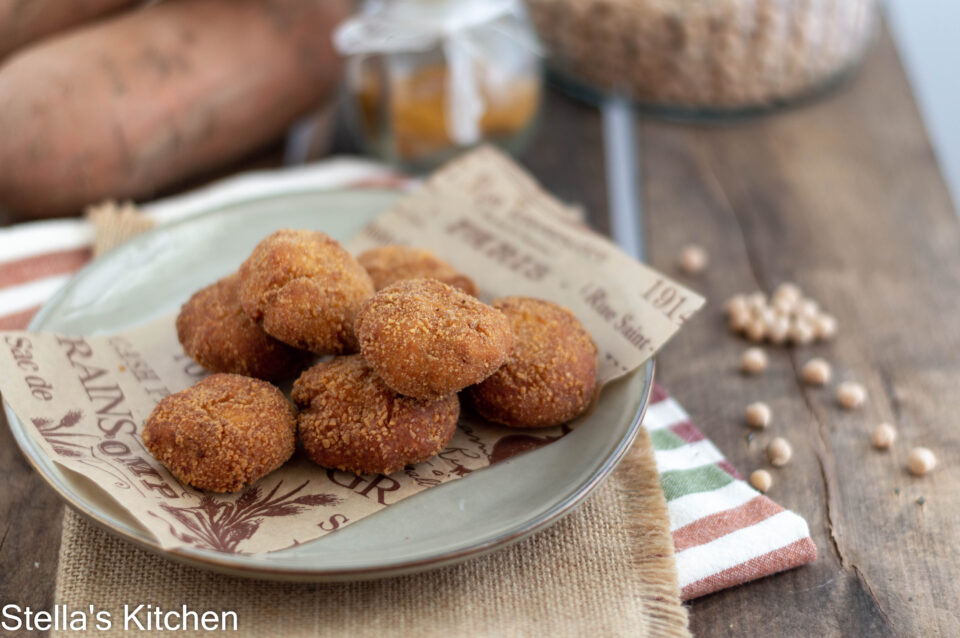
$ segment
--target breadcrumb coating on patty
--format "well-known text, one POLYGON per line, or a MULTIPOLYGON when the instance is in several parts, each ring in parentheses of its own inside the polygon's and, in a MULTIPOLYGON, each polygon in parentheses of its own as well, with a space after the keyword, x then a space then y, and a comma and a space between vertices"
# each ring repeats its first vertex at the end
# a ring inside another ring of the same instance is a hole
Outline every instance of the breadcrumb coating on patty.
POLYGON ((310 359, 309 354, 291 347, 271 337, 249 318, 243 310, 239 298, 240 277, 235 273, 196 292, 182 307, 176 321, 178 337, 186 353, 208 371, 239 374, 272 381, 291 377, 299 373, 310 359))
POLYGON ((191 387, 162 399, 147 419, 142 432, 142 438, 147 449, 181 482, 199 489, 217 492, 235 492, 254 482, 278 468, 293 455, 295 444, 296 410, 279 389, 264 381, 234 374, 213 374, 191 387))
POLYGON ((398 281, 409 279, 424 278, 435 279, 459 289, 475 297, 478 289, 472 279, 458 271, 449 264, 427 250, 398 245, 388 245, 370 249, 360 254, 358 260, 372 278, 376 290, 378 291, 398 281))
POLYGON ((321 232, 301 230, 279 230, 261 241, 239 270, 241 280, 240 299, 245 312, 270 335, 286 344, 318 354, 341 354, 357 351, 357 342, 353 328, 354 319, 363 301, 374 293, 373 282, 363 268, 338 242, 321 232))
POLYGON ((583 413, 591 403, 597 384, 598 351, 590 335, 573 313, 566 308, 544 300, 522 297, 509 297, 494 301, 492 305, 507 315, 514 338, 514 348, 505 365, 480 384, 467 388, 468 398, 478 413, 486 419, 514 427, 549 427, 568 422, 583 413))
POLYGON ((380 291, 363 304, 355 323, 362 356, 390 388, 403 395, 426 399, 442 398, 483 380, 493 373, 504 363, 513 346, 513 338, 507 318, 502 312, 451 286, 432 279, 414 279, 397 282, 380 291))
POLYGON ((303 407, 298 420, 299 437, 308 456, 321 466, 356 473, 390 473, 429 459, 444 449, 454 435, 459 413, 459 400, 455 394, 439 400, 422 400, 400 395, 390 389, 359 355, 350 355, 319 363, 304 372, 294 385, 292 396, 295 402, 303 407))

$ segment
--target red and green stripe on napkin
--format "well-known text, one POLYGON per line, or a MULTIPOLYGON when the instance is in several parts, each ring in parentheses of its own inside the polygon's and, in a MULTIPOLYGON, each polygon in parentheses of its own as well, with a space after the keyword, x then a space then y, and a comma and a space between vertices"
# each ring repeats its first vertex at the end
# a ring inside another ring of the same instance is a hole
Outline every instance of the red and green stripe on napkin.
POLYGON ((748 485, 714 445, 693 425, 684 409, 660 387, 656 385, 643 423, 652 441, 661 482, 667 502, 682 598, 688 600, 801 565, 816 560, 817 552, 805 520, 793 512, 786 510, 748 485))

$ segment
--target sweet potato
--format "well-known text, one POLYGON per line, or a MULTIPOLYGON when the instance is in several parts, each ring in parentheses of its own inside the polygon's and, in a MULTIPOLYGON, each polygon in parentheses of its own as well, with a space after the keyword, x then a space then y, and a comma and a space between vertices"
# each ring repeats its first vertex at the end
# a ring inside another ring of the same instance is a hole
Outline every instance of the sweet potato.
POLYGON ((86 205, 104 199, 144 199, 166 186, 239 157, 277 138, 293 121, 335 91, 340 65, 331 43, 331 31, 347 12, 347 0, 183 0, 153 5, 58 36, 16 54, 0 68, 0 205, 24 216, 41 217, 76 214, 86 205))
POLYGON ((139 2, 141 0, 0 0, 0 60, 16 49, 43 37, 69 28, 139 2))

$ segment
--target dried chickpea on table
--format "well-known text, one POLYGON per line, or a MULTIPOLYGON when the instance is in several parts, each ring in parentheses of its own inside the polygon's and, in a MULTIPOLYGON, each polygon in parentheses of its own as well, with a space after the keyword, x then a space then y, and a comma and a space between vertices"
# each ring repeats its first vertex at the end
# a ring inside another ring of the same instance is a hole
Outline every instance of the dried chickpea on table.
MULTIPOLYGON (((767 342, 773 346, 805 347, 817 342, 830 343, 839 333, 836 318, 824 311, 816 300, 805 296, 799 286, 791 282, 779 284, 769 297, 761 291, 733 295, 724 303, 724 313, 729 331, 756 343, 767 342)), ((828 386, 833 378, 833 365, 824 357, 815 357, 807 360, 799 369, 799 381, 812 388, 828 386)), ((847 412, 863 407, 868 398, 866 388, 859 382, 847 379, 835 387, 835 406, 847 412)), ((703 276, 708 260, 707 251, 697 244, 688 244, 681 249, 677 261, 677 268, 688 277, 703 276)), ((742 351, 738 364, 739 371, 748 377, 758 377, 768 369, 770 362, 769 354, 758 345, 742 351)), ((925 476, 937 466, 936 456, 929 448, 915 446, 908 454, 906 468, 914 476, 925 476)), ((793 448, 788 439, 778 435, 766 444, 767 462, 776 469, 787 465, 793 456, 793 448)), ((773 420, 773 413, 769 405, 761 400, 747 404, 744 414, 746 424, 752 428, 763 430, 769 428, 773 420)), ((897 438, 896 428, 888 423, 880 423, 870 433, 870 443, 875 450, 886 451, 893 447, 897 438)), ((774 481, 769 471, 761 468, 751 473, 748 481, 763 494, 772 488, 774 481)))

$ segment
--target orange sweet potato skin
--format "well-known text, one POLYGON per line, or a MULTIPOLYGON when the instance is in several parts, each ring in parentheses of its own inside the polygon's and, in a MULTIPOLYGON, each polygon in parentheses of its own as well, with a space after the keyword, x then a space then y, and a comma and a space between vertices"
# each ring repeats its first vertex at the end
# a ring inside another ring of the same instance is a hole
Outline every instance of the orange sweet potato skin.
POLYGON ((25 45, 46 36, 85 22, 138 2, 140 0, 0 0, 0 58, 25 45))
POLYGON ((0 67, 0 206, 22 216, 43 217, 78 214, 85 205, 107 199, 143 199, 184 178, 235 159, 278 137, 293 121, 335 91, 340 65, 331 43, 331 32, 349 10, 346 0, 183 0, 157 4, 59 36, 16 54, 0 67))

